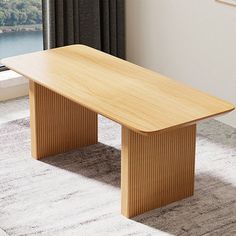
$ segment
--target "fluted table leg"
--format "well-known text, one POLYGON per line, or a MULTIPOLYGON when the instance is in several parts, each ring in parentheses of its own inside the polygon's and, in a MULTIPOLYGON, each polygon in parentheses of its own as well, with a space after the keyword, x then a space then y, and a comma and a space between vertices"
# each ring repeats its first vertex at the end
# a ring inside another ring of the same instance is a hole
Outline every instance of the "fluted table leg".
POLYGON ((157 208, 193 195, 194 189, 194 176, 195 154, 196 130, 196 125, 192 125, 187 127, 177 129, 150 136, 144 136, 134 132, 125 127, 122 127, 121 182, 122 200, 122 214, 129 218, 145 212, 155 208, 157 208))
POLYGON ((37 159, 67 151, 73 149, 90 145, 97 143, 97 114, 54 92, 30 80, 29 98, 30 97, 30 114, 32 149, 32 156, 37 159))

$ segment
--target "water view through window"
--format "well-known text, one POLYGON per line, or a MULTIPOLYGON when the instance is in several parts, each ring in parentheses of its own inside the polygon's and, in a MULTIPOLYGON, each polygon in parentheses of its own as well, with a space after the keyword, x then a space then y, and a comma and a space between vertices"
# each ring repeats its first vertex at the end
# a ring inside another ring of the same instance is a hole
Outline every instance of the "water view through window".
POLYGON ((43 49, 42 26, 42 4, 41 0, 0 0, 0 59, 3 58, 22 54, 41 50, 43 49))

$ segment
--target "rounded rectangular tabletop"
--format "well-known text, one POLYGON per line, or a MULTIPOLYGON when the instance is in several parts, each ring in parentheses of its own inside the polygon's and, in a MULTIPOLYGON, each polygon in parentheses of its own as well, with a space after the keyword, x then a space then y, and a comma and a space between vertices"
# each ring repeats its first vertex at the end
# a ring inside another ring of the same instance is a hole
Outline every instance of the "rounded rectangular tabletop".
POLYGON ((203 119, 222 114, 230 111, 234 109, 233 105, 229 103, 159 74, 136 65, 83 45, 72 45, 72 46, 63 47, 4 59, 0 62, 13 70, 37 83, 46 87, 80 104, 121 124, 137 132, 145 134, 150 134, 191 124, 203 119))

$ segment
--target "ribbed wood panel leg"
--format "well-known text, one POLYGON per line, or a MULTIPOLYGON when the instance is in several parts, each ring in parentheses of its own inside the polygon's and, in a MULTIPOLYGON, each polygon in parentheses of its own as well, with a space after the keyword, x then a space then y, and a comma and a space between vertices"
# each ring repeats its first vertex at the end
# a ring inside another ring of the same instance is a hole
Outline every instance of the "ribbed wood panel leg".
POLYGON ((54 92, 30 80, 30 89, 29 93, 30 99, 30 110, 31 116, 30 120, 31 126, 32 152, 32 156, 37 159, 56 154, 68 151, 69 150, 90 145, 97 143, 97 114, 54 92))
POLYGON ((122 127, 121 182, 122 200, 122 214, 129 218, 145 212, 155 208, 161 207, 171 203, 193 195, 194 189, 194 177, 195 155, 196 129, 196 125, 192 125, 187 127, 151 136, 144 136, 134 132, 125 127, 122 127))

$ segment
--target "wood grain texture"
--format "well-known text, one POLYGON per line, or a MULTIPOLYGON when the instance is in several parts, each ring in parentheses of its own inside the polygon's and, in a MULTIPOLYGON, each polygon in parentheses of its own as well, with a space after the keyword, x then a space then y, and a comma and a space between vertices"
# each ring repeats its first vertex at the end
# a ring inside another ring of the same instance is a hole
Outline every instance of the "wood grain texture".
POLYGON ((144 136, 134 132, 125 127, 122 127, 121 180, 122 202, 122 214, 129 218, 153 209, 157 208, 193 195, 194 189, 194 176, 195 154, 196 125, 192 125, 190 126, 151 136, 144 136))
POLYGON ((97 143, 97 114, 91 111, 44 87, 30 80, 30 87, 29 91, 30 101, 30 109, 31 117, 30 115, 31 130, 32 156, 37 159, 64 152, 73 149, 90 145, 97 143))
POLYGON ((99 113, 137 132, 144 134, 150 134, 191 124, 203 119, 234 110, 234 106, 220 99, 194 89, 188 86, 151 71, 86 46, 80 45, 69 46, 5 59, 1 61, 2 64, 61 95, 97 113, 99 113))

